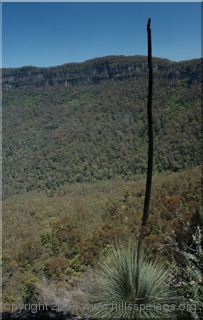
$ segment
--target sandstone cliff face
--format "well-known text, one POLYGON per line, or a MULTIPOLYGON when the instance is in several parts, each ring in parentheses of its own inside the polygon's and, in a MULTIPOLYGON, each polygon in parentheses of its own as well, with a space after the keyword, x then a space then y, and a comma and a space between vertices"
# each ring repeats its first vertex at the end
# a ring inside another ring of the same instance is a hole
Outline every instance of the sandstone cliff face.
MULTIPOLYGON (((105 80, 114 81, 127 79, 129 78, 137 80, 148 77, 148 73, 147 58, 143 56, 135 56, 131 57, 119 56, 109 56, 111 57, 97 58, 80 63, 72 63, 54 67, 44 68, 40 68, 29 66, 13 69, 3 69, 2 76, 3 85, 2 83, 3 90, 7 90, 14 88, 32 86, 39 87, 49 85, 53 86, 58 85, 81 85, 89 83, 96 84, 105 80)), ((153 58, 154 62, 153 61, 154 78, 158 77, 158 78, 162 77, 166 79, 174 81, 182 79, 186 79, 190 84, 201 80, 201 71, 203 63, 198 59, 180 62, 172 62, 166 59, 153 58)))

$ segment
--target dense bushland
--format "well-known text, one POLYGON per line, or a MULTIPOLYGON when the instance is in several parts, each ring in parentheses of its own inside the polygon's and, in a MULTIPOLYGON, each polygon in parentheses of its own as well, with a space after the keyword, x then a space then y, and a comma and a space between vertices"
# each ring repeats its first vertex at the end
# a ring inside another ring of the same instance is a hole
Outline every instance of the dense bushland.
MULTIPOLYGON (((147 123, 146 112, 147 98, 146 94, 147 82, 147 68, 145 64, 146 57, 109 57, 99 60, 95 60, 74 66, 62 66, 57 69, 34 70, 30 67, 13 70, 3 70, 3 194, 4 198, 32 191, 43 192, 48 195, 61 195, 65 193, 66 186, 70 183, 81 183, 116 179, 131 180, 137 174, 142 174, 146 172, 147 144, 147 123), (87 67, 97 73, 97 64, 108 65, 106 73, 107 77, 97 82, 85 71, 87 67), (74 83, 68 82, 69 78, 66 68, 70 68, 69 73, 78 76, 84 74, 87 80, 74 83), (48 82, 40 83, 45 71, 53 79, 53 83, 48 82), (115 71, 111 77, 111 69, 115 71), (139 70, 129 70, 133 67, 139 70)), ((154 173, 167 171, 174 172, 188 169, 201 164, 201 83, 199 75, 200 60, 193 60, 176 64, 155 57, 154 78, 153 105, 155 142, 155 154, 154 173)))
MULTIPOLYGON (((19 196, 14 199, 8 199, 3 202, 3 271, 3 283, 4 301, 22 301, 34 297, 33 288, 45 278, 63 289, 73 276, 81 276, 90 268, 94 269, 104 249, 119 239, 125 243, 132 235, 136 241, 138 235, 143 206, 145 179, 137 176, 137 181, 112 181, 70 185, 66 195, 51 198, 38 195, 34 193, 26 197, 19 196)), ((156 254, 169 261, 173 261, 175 254, 169 244, 169 239, 175 239, 180 248, 186 243, 191 244, 192 232, 188 232, 188 225, 193 224, 193 228, 201 223, 200 214, 200 168, 198 167, 185 172, 155 176, 153 182, 152 202, 149 219, 146 229, 146 236, 144 240, 147 258, 151 258, 156 254)))

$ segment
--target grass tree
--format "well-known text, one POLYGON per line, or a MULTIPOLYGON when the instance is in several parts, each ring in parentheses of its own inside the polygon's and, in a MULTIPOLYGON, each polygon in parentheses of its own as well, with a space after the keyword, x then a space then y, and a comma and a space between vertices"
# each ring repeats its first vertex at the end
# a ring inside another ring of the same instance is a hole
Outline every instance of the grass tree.
POLYGON ((172 311, 174 315, 175 305, 172 301, 173 295, 167 283, 170 277, 170 270, 163 263, 156 259, 150 261, 145 259, 142 249, 142 241, 144 237, 145 227, 148 219, 152 180, 153 158, 153 132, 152 109, 152 87, 153 83, 152 62, 151 29, 150 27, 151 19, 149 19, 147 24, 148 42, 148 60, 149 76, 148 99, 147 113, 148 117, 148 134, 149 138, 148 153, 148 166, 146 186, 144 206, 142 221, 137 248, 131 240, 127 247, 123 244, 116 244, 110 251, 105 260, 100 263, 96 284, 97 289, 91 302, 93 303, 90 314, 100 318, 162 318, 160 319, 172 318, 172 311))
POLYGON ((103 259, 96 274, 96 277, 94 295, 91 299, 91 304, 90 315, 99 318, 131 318, 138 319, 143 318, 147 319, 156 318, 166 319, 171 318, 174 313, 175 305, 173 299, 173 293, 170 288, 169 283, 172 276, 172 270, 157 259, 149 260, 145 259, 143 254, 141 251, 140 258, 141 271, 140 278, 139 299, 137 296, 137 288, 136 284, 137 272, 137 252, 132 241, 129 241, 128 246, 119 243, 112 247, 109 251, 105 259, 103 259))
POLYGON ((152 106, 152 98, 153 80, 152 57, 151 29, 150 25, 151 23, 151 19, 148 19, 147 29, 148 39, 148 64, 149 74, 148 97, 147 109, 148 123, 148 137, 149 141, 148 146, 148 159, 147 178, 146 183, 145 196, 143 212, 141 228, 139 237, 138 241, 137 254, 137 267, 136 286, 137 298, 139 298, 140 284, 141 259, 140 257, 141 251, 142 241, 144 237, 144 231, 148 218, 149 212, 149 208, 151 192, 152 179, 153 163, 153 129, 152 106))

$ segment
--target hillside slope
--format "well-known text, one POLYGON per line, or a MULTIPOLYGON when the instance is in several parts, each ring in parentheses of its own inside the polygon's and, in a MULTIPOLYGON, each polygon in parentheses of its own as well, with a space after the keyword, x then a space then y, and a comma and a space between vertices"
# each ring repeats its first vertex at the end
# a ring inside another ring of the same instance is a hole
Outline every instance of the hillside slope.
MULTIPOLYGON (((146 116, 148 73, 146 57, 140 56, 127 57, 123 56, 111 56, 90 60, 83 63, 70 64, 49 68, 24 67, 17 69, 3 69, 3 193, 5 198, 18 194, 34 191, 45 192, 49 195, 61 193, 65 185, 76 182, 91 182, 99 180, 118 179, 130 180, 136 174, 146 173, 147 155, 147 120, 146 116)), ((202 64, 200 59, 175 63, 165 59, 153 58, 154 83, 153 96, 154 130, 155 136, 155 157, 154 172, 170 171, 175 172, 198 166, 201 162, 200 144, 201 132, 201 70, 202 64)))
MULTIPOLYGON (((95 267, 102 251, 110 244, 117 240, 126 241, 132 236, 136 241, 139 233, 144 199, 145 179, 138 177, 133 181, 102 181, 94 183, 69 184, 66 195, 49 198, 32 194, 27 195, 27 197, 18 196, 14 199, 6 199, 3 203, 3 236, 2 240, 3 250, 2 262, 3 268, 3 301, 8 304, 15 303, 21 304, 26 301, 35 302, 36 284, 44 284, 44 278, 49 281, 54 282, 54 288, 63 288, 74 283, 70 281, 70 277, 82 275, 86 269, 90 270, 95 267)), ((153 178, 150 212, 144 241, 147 255, 151 257, 157 253, 168 259, 169 242, 170 238, 181 244, 187 243, 191 238, 190 224, 200 223, 200 219, 195 222, 198 217, 197 212, 201 213, 200 203, 201 197, 200 166, 187 171, 160 175, 153 178)), ((76 298, 75 304, 78 300, 78 287, 76 298)), ((173 247, 171 253, 175 254, 173 247)))

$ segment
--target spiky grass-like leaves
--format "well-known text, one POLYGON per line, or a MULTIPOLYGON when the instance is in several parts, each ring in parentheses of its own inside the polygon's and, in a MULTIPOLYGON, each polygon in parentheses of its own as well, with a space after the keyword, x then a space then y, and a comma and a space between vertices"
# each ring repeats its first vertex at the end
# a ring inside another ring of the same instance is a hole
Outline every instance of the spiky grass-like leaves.
POLYGON ((171 318, 172 312, 174 313, 175 305, 171 303, 173 295, 167 283, 170 277, 170 270, 157 260, 151 261, 144 260, 143 253, 141 259, 141 267, 140 290, 139 296, 136 298, 136 276, 137 272, 136 261, 136 249, 130 241, 127 246, 120 244, 115 245, 110 251, 106 258, 100 264, 97 276, 96 286, 97 290, 91 300, 91 309, 90 314, 98 318, 133 318, 137 319, 142 318, 171 318))

